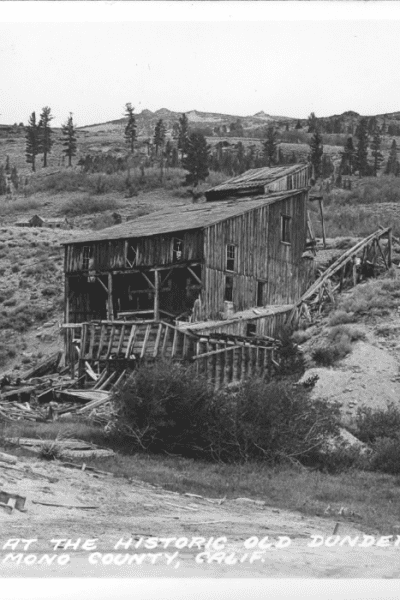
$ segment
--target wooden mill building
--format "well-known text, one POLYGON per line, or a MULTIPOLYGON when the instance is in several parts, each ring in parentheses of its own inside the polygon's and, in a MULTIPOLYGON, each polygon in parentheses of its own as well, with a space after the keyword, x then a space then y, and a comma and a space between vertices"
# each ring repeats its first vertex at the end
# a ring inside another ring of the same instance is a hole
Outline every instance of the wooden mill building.
POLYGON ((148 319, 196 323, 213 322, 249 319, 243 312, 255 309, 254 318, 261 317, 263 309, 270 311, 272 306, 292 305, 307 288, 313 275, 313 261, 303 257, 307 235, 307 189, 298 189, 258 196, 199 204, 186 205, 156 212, 91 234, 65 244, 65 323, 80 323, 93 320, 148 319))
POLYGON ((295 189, 303 189, 308 187, 311 174, 310 165, 305 163, 292 164, 294 165, 270 167, 252 169, 240 175, 228 180, 217 186, 209 190, 205 193, 207 201, 212 201, 235 197, 247 197, 259 195, 264 195, 275 192, 289 191, 295 189))

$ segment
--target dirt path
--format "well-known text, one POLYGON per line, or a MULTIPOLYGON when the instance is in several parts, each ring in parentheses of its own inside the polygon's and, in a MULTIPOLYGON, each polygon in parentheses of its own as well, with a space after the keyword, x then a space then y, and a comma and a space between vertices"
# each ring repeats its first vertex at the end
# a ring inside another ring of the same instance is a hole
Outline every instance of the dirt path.
POLYGON ((44 463, 28 459, 24 464, 33 467, 35 472, 56 479, 51 482, 41 476, 0 468, 2 489, 27 496, 26 512, 1 513, 0 563, 3 577, 69 577, 147 577, 151 576, 178 577, 194 576, 211 577, 359 577, 396 578, 400 575, 399 547, 391 541, 389 547, 377 547, 376 542, 381 538, 365 538, 355 524, 342 520, 336 533, 343 542, 345 536, 358 537, 357 545, 368 539, 376 543, 371 547, 332 546, 312 547, 313 536, 322 536, 324 543, 335 529, 336 521, 272 508, 262 502, 247 499, 211 502, 203 498, 177 494, 139 482, 105 476, 97 477, 87 472, 69 469, 53 463, 44 463), (10 539, 37 540, 24 550, 23 546, 11 548, 10 539), (70 508, 40 505, 33 501, 78 506, 93 506, 97 508, 70 508), (56 540, 71 540, 76 546, 55 548, 56 540), (251 547, 256 537, 273 546, 267 548, 251 547), (55 561, 50 565, 38 563, 45 553, 55 561), (62 555, 70 557, 66 565, 57 562, 62 555), (142 556, 143 564, 135 564, 134 554, 142 556), (85 548, 81 547, 85 541, 96 539, 85 548), (116 546, 121 539, 128 547, 116 546), (168 543, 160 538, 173 538, 168 543), (158 538, 154 544, 148 538, 158 538), (291 544, 279 549, 279 544, 291 544), (18 563, 18 552, 23 563, 18 563))

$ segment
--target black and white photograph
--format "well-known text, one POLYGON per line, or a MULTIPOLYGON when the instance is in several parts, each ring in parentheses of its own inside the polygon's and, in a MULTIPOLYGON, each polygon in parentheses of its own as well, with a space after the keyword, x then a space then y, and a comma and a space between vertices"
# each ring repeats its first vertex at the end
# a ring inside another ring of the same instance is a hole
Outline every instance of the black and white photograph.
POLYGON ((1 2, 0 27, 0 568, 6 598, 193 598, 292 597, 361 598, 395 597, 392 585, 400 576, 400 76, 399 64, 400 7, 394 2, 36 2, 1 2))

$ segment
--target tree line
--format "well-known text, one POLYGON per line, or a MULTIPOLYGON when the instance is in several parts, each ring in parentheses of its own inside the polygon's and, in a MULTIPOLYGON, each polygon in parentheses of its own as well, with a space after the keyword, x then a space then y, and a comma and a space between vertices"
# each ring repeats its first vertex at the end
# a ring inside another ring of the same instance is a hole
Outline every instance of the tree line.
MULTIPOLYGON (((54 131, 51 127, 51 121, 55 118, 51 113, 51 108, 47 106, 42 109, 38 120, 35 111, 31 113, 26 128, 26 147, 25 151, 27 163, 32 165, 32 171, 36 171, 36 160, 39 155, 43 154, 43 167, 48 167, 48 156, 51 152, 54 142, 54 131)), ((72 158, 76 155, 77 145, 76 132, 72 114, 71 112, 66 121, 61 127, 61 140, 63 147, 63 153, 68 159, 68 166, 72 166, 72 158)))

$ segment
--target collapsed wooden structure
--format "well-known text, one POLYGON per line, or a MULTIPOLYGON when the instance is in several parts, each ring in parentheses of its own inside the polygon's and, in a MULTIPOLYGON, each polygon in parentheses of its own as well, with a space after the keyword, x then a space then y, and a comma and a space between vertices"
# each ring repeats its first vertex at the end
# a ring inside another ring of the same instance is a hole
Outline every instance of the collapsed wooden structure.
POLYGON ((216 389, 229 384, 237 382, 247 376, 255 375, 272 377, 275 370, 279 368, 279 342, 271 338, 251 338, 220 333, 207 335, 193 331, 189 328, 181 329, 165 322, 150 321, 141 322, 113 321, 82 323, 81 328, 80 353, 77 361, 79 381, 86 379, 95 381, 94 388, 100 390, 111 383, 115 385, 122 379, 127 371, 133 370, 140 361, 147 362, 162 358, 181 362, 186 364, 195 363, 197 373, 205 375, 216 389))
POLYGON ((326 302, 335 302, 334 293, 342 291, 345 287, 357 284, 360 280, 376 276, 378 272, 392 267, 392 228, 381 228, 360 241, 346 251, 325 270, 302 296, 296 302, 287 319, 287 326, 296 327, 302 318, 311 319, 310 311, 316 311, 321 312, 322 308, 326 302))

